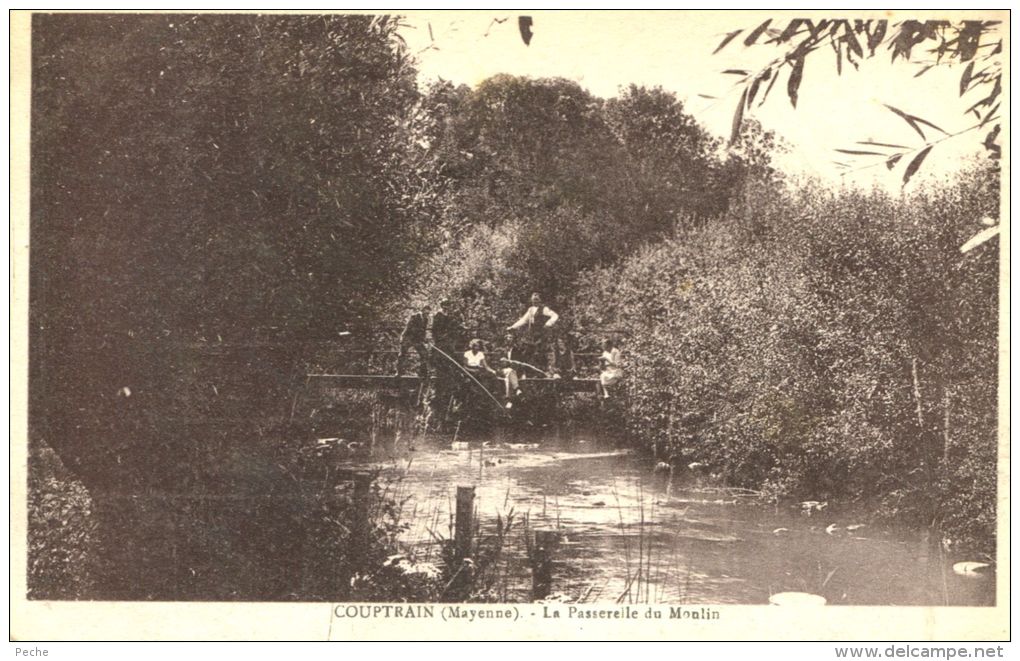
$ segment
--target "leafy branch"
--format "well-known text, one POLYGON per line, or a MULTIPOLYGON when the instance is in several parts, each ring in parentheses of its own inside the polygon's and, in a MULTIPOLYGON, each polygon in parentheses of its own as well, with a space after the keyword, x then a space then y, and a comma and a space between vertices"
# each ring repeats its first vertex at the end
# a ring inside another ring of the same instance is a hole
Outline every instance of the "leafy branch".
MULTIPOLYGON (((920 77, 936 66, 964 65, 959 84, 959 95, 977 92, 982 96, 965 112, 975 116, 980 123, 960 131, 948 132, 929 120, 888 105, 887 109, 901 117, 926 143, 913 149, 898 144, 861 141, 858 145, 904 150, 896 153, 866 149, 837 149, 842 153, 854 156, 879 156, 890 170, 908 153, 917 153, 906 165, 903 178, 904 184, 917 172, 935 144, 977 129, 990 128, 983 143, 992 159, 1000 157, 1001 149, 997 143, 1001 126, 992 122, 998 118, 1002 88, 1002 38, 997 36, 999 21, 924 21, 908 20, 890 24, 887 20, 809 19, 794 18, 782 25, 768 19, 749 31, 741 41, 744 47, 769 46, 782 48, 782 53, 755 73, 731 68, 723 73, 742 76, 736 87, 743 88, 735 111, 730 144, 736 141, 746 112, 757 99, 759 107, 765 102, 778 79, 786 72, 786 92, 792 106, 796 107, 808 57, 826 47, 833 52, 837 74, 842 75, 844 61, 858 70, 861 60, 873 58, 881 51, 889 51, 892 63, 900 59, 921 65, 914 77, 920 77), (945 135, 937 140, 928 140, 925 128, 935 130, 945 135)), ((734 43, 745 30, 739 29, 726 34, 713 54, 734 43)), ((850 165, 836 161, 837 165, 851 171, 850 165)))
MULTIPOLYGON (((913 154, 904 172, 903 182, 905 185, 918 170, 934 146, 947 140, 958 137, 984 127, 984 123, 979 123, 953 133, 947 133, 938 139, 926 141, 922 146, 912 147, 890 143, 884 143, 867 140, 858 142, 857 144, 876 148, 891 149, 895 151, 881 151, 857 149, 838 149, 834 151, 856 156, 880 156, 882 160, 855 168, 845 163, 834 161, 837 166, 844 169, 841 176, 851 173, 884 165, 891 171, 905 156, 913 154)), ((903 112, 887 106, 898 114, 903 112)), ((997 149, 998 145, 992 145, 997 149)))

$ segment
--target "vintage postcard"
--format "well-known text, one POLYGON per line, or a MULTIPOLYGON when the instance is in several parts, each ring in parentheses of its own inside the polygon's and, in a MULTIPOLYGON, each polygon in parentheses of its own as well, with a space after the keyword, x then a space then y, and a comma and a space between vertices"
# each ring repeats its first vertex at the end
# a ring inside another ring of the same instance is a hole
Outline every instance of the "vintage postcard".
POLYGON ((1007 11, 379 11, 351 13, 23 12, 12 13, 12 640, 923 640, 1008 640, 1009 565, 1009 15, 1007 11))

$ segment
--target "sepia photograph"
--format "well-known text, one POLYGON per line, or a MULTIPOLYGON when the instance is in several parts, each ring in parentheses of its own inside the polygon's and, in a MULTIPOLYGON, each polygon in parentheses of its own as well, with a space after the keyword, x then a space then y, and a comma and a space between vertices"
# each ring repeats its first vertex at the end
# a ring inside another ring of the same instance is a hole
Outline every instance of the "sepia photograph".
POLYGON ((922 607, 986 621, 973 638, 1007 638, 1009 487, 1008 257, 1009 11, 536 11, 487 9, 337 13, 22 12, 24 69, 12 52, 12 73, 26 100, 23 165, 26 187, 22 223, 14 212, 12 288, 23 309, 25 429, 12 428, 12 451, 23 453, 11 544, 23 544, 11 598, 18 604, 320 604, 330 629, 424 621, 525 618, 523 626, 631 618, 741 628, 729 607, 757 605, 766 616, 846 617, 862 607, 922 607))

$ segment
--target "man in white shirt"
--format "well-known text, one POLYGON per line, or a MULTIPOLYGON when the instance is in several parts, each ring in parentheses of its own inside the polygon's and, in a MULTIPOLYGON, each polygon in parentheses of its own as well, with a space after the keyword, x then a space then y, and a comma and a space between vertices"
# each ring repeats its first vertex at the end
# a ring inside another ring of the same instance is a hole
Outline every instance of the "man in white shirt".
POLYGON ((524 361, 544 370, 549 366, 549 340, 552 334, 552 330, 559 319, 559 315, 543 303, 540 293, 532 293, 531 300, 532 304, 519 320, 507 328, 508 331, 524 330, 524 341, 521 347, 524 361))
POLYGON ((532 305, 517 322, 507 328, 509 332, 526 326, 529 333, 534 327, 545 328, 551 328, 555 325, 559 318, 557 313, 542 303, 541 295, 537 292, 532 294, 531 299, 532 305))

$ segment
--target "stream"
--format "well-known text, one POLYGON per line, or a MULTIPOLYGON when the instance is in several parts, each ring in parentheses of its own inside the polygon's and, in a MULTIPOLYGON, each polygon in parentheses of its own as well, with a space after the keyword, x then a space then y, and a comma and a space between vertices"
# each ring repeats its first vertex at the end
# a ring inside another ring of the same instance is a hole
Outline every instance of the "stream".
POLYGON ((538 442, 427 440, 381 449, 347 467, 380 470, 387 490, 402 504, 400 517, 410 525, 402 540, 421 561, 438 561, 437 539, 452 537, 455 488, 473 485, 479 544, 494 537, 497 523, 512 522, 503 548, 502 598, 529 602, 531 587, 524 520, 528 530, 556 529, 561 541, 554 553, 552 598, 575 602, 721 604, 765 604, 776 593, 799 592, 823 596, 832 605, 994 605, 995 574, 969 577, 954 574, 952 563, 972 558, 950 558, 918 531, 854 518, 832 506, 809 510, 797 505, 769 506, 747 494, 713 485, 710 478, 690 469, 671 477, 667 471, 656 472, 650 459, 583 436, 561 440, 538 437, 538 442))

